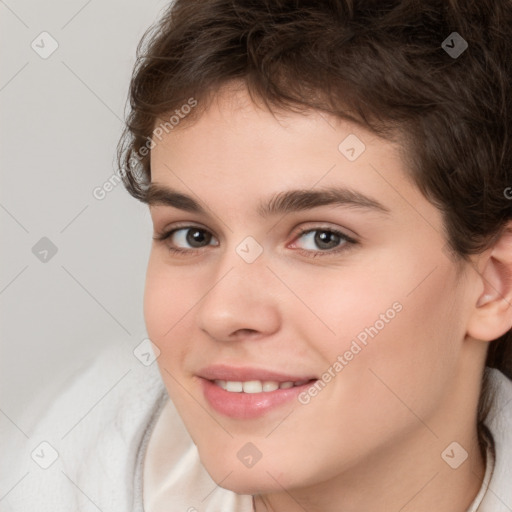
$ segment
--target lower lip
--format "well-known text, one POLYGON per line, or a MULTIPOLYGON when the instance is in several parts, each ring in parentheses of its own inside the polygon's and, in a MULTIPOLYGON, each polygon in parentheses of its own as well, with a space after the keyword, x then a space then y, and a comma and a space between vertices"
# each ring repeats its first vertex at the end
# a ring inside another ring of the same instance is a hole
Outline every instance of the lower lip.
POLYGON ((213 409, 222 414, 232 418, 243 419, 250 419, 260 417, 269 411, 278 407, 297 398, 299 394, 309 388, 316 381, 310 381, 300 386, 272 391, 257 393, 230 392, 223 389, 209 380, 201 378, 204 396, 213 409))

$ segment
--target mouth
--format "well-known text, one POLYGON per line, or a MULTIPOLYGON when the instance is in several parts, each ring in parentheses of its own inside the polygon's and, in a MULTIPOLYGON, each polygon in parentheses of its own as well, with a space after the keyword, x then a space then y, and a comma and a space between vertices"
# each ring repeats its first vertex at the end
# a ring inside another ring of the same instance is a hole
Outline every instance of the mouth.
POLYGON ((220 365, 204 368, 198 375, 205 401, 213 411, 232 419, 241 420, 248 420, 262 417, 269 414, 271 410, 276 410, 297 399, 300 394, 305 391, 319 379, 303 375, 286 375, 279 372, 268 370, 243 367, 231 367, 220 365))
POLYGON ((197 373, 206 403, 216 412, 233 419, 254 419, 268 414, 272 410, 277 409, 297 399, 298 395, 306 390, 319 379, 302 371, 295 374, 286 374, 273 369, 242 366, 233 366, 222 364, 215 364, 204 368, 197 373))

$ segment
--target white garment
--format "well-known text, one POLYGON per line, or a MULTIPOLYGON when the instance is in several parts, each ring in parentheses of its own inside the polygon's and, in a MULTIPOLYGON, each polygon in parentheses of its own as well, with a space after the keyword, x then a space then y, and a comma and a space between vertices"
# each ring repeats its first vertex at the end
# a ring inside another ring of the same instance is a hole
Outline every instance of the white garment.
POLYGON ((140 451, 138 479, 143 472, 143 500, 144 508, 136 512, 169 512, 169 504, 173 505, 173 510, 193 512, 253 512, 252 497, 238 495, 216 485, 200 462, 198 452, 173 404, 167 396, 161 403, 159 415, 147 431, 144 442, 145 446, 140 451), (177 434, 170 439, 168 432, 177 434), (173 455, 171 464, 169 464, 169 454, 173 455))
MULTIPOLYGON (((70 381, 66 390, 60 393, 32 430, 27 432, 29 439, 21 441, 14 435, 2 449, 2 463, 11 470, 1 481, 0 512, 144 512, 143 500, 149 508, 145 512, 156 512, 151 509, 162 489, 157 473, 151 474, 151 464, 144 468, 144 459, 154 460, 147 451, 149 441, 160 417, 176 426, 176 436, 173 441, 174 471, 166 476, 165 494, 170 496, 165 512, 252 512, 251 496, 241 496, 216 486, 200 462, 196 448, 169 400, 156 363, 145 367, 128 349, 123 352, 113 348, 104 351, 70 381), (52 461, 53 449, 59 455, 47 469, 40 467, 52 461)), ((495 443, 496 459, 489 458, 481 491, 467 512, 512 512, 512 382, 497 370, 489 369, 492 380, 497 389, 496 400, 487 422, 495 443)))
POLYGON ((473 501, 473 502, 466 512, 478 512, 483 510, 481 507, 483 499, 488 489, 490 480, 492 475, 494 471, 495 460, 494 459, 493 451, 489 445, 487 445, 486 450, 486 468, 482 484, 477 495, 473 501))

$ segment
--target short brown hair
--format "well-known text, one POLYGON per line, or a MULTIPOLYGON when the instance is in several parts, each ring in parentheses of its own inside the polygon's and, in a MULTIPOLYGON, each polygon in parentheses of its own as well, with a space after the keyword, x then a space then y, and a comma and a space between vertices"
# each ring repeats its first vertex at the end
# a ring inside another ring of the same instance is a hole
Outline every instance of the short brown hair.
MULTIPOLYGON (((491 246, 512 216, 512 173, 512 149, 510 143, 512 100, 511 82, 512 52, 512 3, 505 0, 323 0, 175 0, 164 13, 160 21, 147 31, 140 43, 130 89, 130 111, 126 128, 118 147, 118 163, 125 186, 132 196, 145 202, 145 189, 151 178, 150 160, 147 148, 156 126, 193 99, 196 106, 178 121, 187 123, 200 116, 220 87, 239 80, 246 85, 252 97, 262 100, 269 109, 278 108, 299 112, 316 109, 359 124, 385 138, 402 141, 412 179, 430 202, 442 211, 449 252, 459 263, 491 246), (449 54, 455 43, 468 45, 460 55, 449 54)), ((512 378, 512 330, 490 344, 486 364, 512 378)), ((482 433, 489 434, 483 422, 489 410, 489 383, 484 372, 478 417, 479 440, 483 451, 482 433)), ((163 126, 173 130, 173 122, 163 126)))

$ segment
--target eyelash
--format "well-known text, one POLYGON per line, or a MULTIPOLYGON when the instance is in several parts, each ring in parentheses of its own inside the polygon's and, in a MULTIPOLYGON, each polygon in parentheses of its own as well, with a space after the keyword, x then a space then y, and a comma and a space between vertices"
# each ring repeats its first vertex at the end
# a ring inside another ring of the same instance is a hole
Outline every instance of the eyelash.
MULTIPOLYGON (((347 251, 353 246, 357 245, 359 242, 340 231, 332 228, 327 228, 318 227, 314 228, 301 228, 295 238, 299 239, 301 237, 306 234, 317 231, 322 232, 328 232, 336 235, 345 243, 338 248, 330 250, 322 250, 314 251, 302 249, 297 249, 300 253, 304 253, 308 254, 308 257, 327 256, 347 251)), ((184 226, 180 226, 166 232, 156 234, 153 239, 158 242, 164 242, 172 236, 176 231, 195 229, 203 232, 207 232, 209 231, 199 226, 189 225, 184 226)), ((200 251, 204 248, 189 249, 167 246, 169 252, 173 254, 194 254, 198 251, 200 251)))

